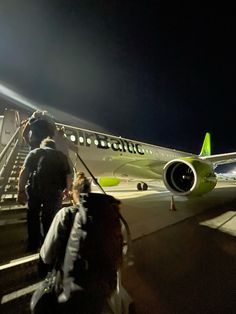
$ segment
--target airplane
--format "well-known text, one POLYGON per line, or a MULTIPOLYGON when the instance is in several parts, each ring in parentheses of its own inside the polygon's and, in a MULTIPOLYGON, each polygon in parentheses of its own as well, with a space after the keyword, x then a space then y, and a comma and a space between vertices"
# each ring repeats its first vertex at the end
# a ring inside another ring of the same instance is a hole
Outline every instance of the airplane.
MULTIPOLYGON (((148 183, 157 180, 163 180, 165 186, 173 195, 184 196, 188 198, 205 194, 211 191, 215 188, 217 181, 217 175, 214 169, 220 164, 232 163, 236 161, 236 152, 211 155, 211 136, 209 132, 206 133, 199 156, 194 154, 127 139, 120 136, 115 136, 107 134, 57 123, 57 125, 64 126, 66 136, 72 140, 78 147, 79 155, 96 178, 102 187, 116 186, 120 183, 122 179, 137 181, 137 189, 141 191, 148 189, 148 183)), ((76 163, 75 156, 70 154, 72 162, 76 163)))
MULTIPOLYGON (((236 152, 221 154, 211 155, 211 137, 209 132, 206 133, 202 146, 200 154, 198 155, 158 146, 111 135, 60 123, 55 123, 59 126, 63 126, 67 137, 78 146, 79 155, 102 187, 117 186, 122 180, 129 181, 136 181, 138 191, 147 190, 150 183, 154 183, 161 180, 165 186, 173 195, 182 196, 189 198, 200 195, 204 195, 214 189, 218 180, 222 178, 216 174, 215 170, 218 165, 236 162, 236 152)), ((16 110, 9 110, 5 113, 4 124, 2 122, 0 143, 1 145, 9 141, 9 136, 12 136, 19 124, 19 117, 13 112, 16 110)), ((70 152, 70 157, 73 164, 78 164, 78 156, 76 157, 74 153, 70 152)))

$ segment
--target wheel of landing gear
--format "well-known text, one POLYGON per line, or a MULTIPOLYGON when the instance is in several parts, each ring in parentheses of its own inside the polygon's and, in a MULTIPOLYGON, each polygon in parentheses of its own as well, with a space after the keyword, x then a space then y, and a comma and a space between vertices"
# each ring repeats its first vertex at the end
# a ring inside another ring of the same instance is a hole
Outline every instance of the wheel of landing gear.
POLYGON ((143 190, 146 191, 148 189, 148 185, 145 183, 143 183, 143 190))
POLYGON ((140 191, 146 191, 148 189, 148 185, 144 182, 139 182, 137 185, 137 189, 140 191))
POLYGON ((140 192, 142 189, 142 184, 139 182, 137 185, 137 188, 140 192))

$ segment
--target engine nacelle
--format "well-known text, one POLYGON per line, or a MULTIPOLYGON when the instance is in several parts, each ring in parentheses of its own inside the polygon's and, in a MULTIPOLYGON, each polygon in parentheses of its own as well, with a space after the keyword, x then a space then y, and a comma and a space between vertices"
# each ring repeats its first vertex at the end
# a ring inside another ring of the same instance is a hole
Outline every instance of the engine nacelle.
POLYGON ((188 157, 177 159, 171 161, 166 164, 163 170, 163 180, 168 190, 174 194, 189 197, 193 196, 202 195, 214 189, 217 182, 216 176, 214 172, 212 164, 206 162, 196 158, 188 157))
POLYGON ((118 185, 120 182, 120 180, 118 178, 114 177, 100 177, 98 180, 99 184, 103 187, 109 187, 118 185))

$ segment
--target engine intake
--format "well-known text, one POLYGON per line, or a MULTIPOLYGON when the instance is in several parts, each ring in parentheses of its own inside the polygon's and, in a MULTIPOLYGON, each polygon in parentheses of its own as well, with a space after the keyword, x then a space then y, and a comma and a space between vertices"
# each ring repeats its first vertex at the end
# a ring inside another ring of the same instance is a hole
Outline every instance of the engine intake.
POLYGON ((191 196, 201 195, 206 193, 210 191, 215 187, 217 180, 212 165, 206 162, 196 158, 188 157, 179 159, 173 160, 166 164, 163 170, 163 180, 167 189, 171 192, 176 195, 191 196))

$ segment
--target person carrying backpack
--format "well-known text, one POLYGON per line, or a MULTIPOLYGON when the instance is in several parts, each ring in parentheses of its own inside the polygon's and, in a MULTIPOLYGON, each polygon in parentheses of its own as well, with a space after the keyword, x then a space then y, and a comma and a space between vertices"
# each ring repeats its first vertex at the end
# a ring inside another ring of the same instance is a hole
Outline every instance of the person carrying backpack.
POLYGON ((80 202, 75 205, 63 208, 56 214, 46 237, 40 251, 40 260, 47 265, 49 270, 56 268, 62 275, 60 283, 52 294, 48 294, 46 288, 40 295, 40 291, 36 291, 31 300, 31 313, 38 314, 42 313, 69 314, 79 313, 82 314, 114 313, 110 311, 103 311, 109 308, 109 301, 116 290, 117 286, 117 273, 122 264, 122 254, 123 240, 119 215, 119 207, 120 201, 111 196, 97 193, 80 194, 80 202))
POLYGON ((69 165, 67 157, 60 151, 56 150, 55 142, 49 138, 45 138, 42 142, 40 147, 30 151, 25 160, 20 173, 19 178, 17 200, 18 203, 24 205, 28 202, 27 218, 28 230, 28 249, 31 251, 37 251, 48 230, 53 219, 58 210, 62 207, 62 201, 64 193, 68 196, 72 181, 72 176, 71 169, 69 165))

